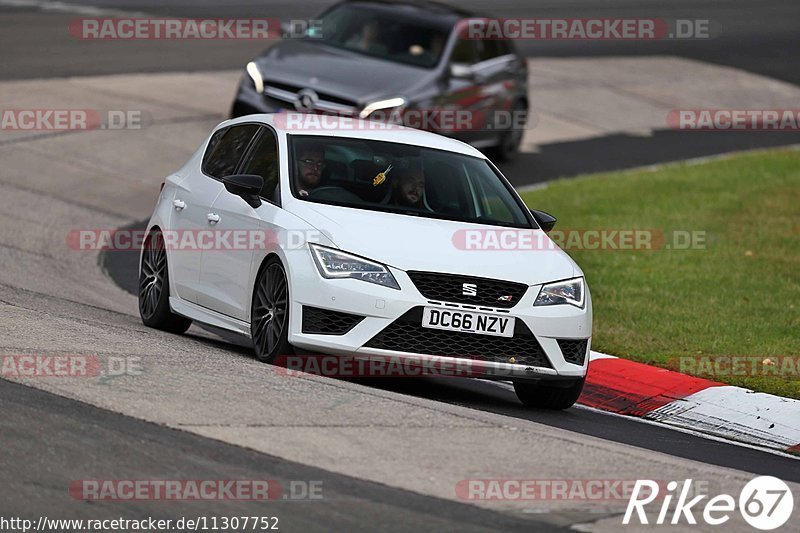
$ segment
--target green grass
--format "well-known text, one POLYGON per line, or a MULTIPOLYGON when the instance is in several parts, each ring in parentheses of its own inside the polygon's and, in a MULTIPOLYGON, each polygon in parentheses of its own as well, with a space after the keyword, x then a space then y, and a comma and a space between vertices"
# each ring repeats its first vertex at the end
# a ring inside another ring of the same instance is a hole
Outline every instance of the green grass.
POLYGON ((550 212, 558 218, 556 229, 636 228, 661 230, 669 244, 673 230, 705 231, 705 249, 636 251, 588 250, 568 251, 584 271, 592 293, 594 312, 593 349, 670 369, 687 371, 685 356, 756 356, 759 370, 750 376, 713 374, 713 379, 769 393, 800 398, 800 368, 789 368, 780 373, 761 362, 766 358, 776 362, 776 356, 793 356, 794 362, 800 361, 800 151, 780 150, 745 154, 701 163, 680 163, 659 168, 588 176, 553 182, 543 189, 522 194, 528 206, 550 212))

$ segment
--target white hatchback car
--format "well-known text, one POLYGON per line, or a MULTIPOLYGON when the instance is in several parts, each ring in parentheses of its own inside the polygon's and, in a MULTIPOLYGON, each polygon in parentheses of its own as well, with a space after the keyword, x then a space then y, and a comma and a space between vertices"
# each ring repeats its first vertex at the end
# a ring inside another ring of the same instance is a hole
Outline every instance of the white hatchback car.
POLYGON ((587 373, 592 323, 591 299, 581 269, 546 236, 556 220, 545 212, 529 210, 499 170, 477 150, 461 142, 430 133, 399 127, 377 127, 372 123, 326 117, 323 127, 300 127, 292 114, 245 116, 221 123, 181 169, 166 179, 148 227, 140 262, 139 309, 145 325, 173 332, 184 332, 194 320, 251 337, 258 360, 270 362, 291 353, 318 353, 362 358, 379 357, 397 361, 420 360, 443 364, 480 365, 483 377, 513 381, 519 399, 526 405, 562 410, 576 403, 587 373))

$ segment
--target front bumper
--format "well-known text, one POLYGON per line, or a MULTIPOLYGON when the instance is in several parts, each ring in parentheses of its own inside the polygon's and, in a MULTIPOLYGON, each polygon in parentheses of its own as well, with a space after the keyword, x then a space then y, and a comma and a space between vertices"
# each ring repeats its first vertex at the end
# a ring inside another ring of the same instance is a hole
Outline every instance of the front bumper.
MULTIPOLYGON (((287 272, 289 276, 291 305, 289 340, 299 353, 324 353, 363 358, 375 357, 417 361, 425 360, 440 364, 455 364, 464 367, 478 363, 487 378, 544 380, 583 377, 587 373, 591 337, 592 319, 591 298, 587 290, 586 304, 583 309, 568 305, 534 307, 533 303, 540 289, 540 285, 529 286, 523 297, 512 308, 493 311, 499 316, 516 318, 519 329, 528 330, 543 352, 544 364, 524 364, 497 360, 484 360, 472 355, 461 358, 455 348, 452 356, 428 353, 420 349, 413 351, 386 350, 375 346, 374 338, 400 319, 408 320, 417 308, 445 304, 425 298, 404 271, 389 267, 402 290, 397 290, 354 279, 326 279, 321 277, 309 254, 295 253, 287 272), (303 306, 318 308, 363 316, 363 318, 343 335, 303 333, 303 306), (559 344, 559 339, 586 339, 586 351, 581 365, 566 361, 559 344)), ((470 311, 469 306, 448 303, 448 309, 470 311)), ((476 337, 487 337, 470 333, 456 333, 472 340, 476 337)), ((502 342, 501 338, 491 337, 488 342, 502 342)), ((514 359, 525 360, 525 352, 514 359)))
POLYGON ((264 95, 257 92, 251 79, 245 74, 240 82, 239 87, 230 112, 232 118, 249 114, 264 113, 276 113, 288 108, 287 103, 272 99, 264 95))

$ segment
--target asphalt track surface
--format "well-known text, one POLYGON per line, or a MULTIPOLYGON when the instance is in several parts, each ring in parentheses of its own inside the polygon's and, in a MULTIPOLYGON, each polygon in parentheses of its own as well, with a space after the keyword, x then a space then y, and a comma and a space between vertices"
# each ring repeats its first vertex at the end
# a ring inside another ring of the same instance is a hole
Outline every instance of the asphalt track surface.
MULTIPOLYGON (((84 503, 70 499, 64 487, 79 478, 259 478, 324 480, 327 498, 320 502, 276 502, 265 511, 280 516, 288 531, 343 530, 464 530, 543 530, 590 520, 584 516, 531 514, 493 511, 411 490, 310 466, 312 460, 298 462, 147 422, 52 393, 0 380, 0 444, 0 513, 4 516, 127 517, 198 515, 198 506, 182 503, 84 503)), ((61 352, 77 353, 98 338, 99 349, 115 347, 137 353, 148 349, 147 356, 172 357, 184 348, 191 358, 180 370, 218 372, 222 381, 236 380, 204 355, 223 353, 232 366, 252 369, 247 342, 232 335, 193 331, 185 337, 155 334, 138 325, 132 298, 109 293, 79 300, 103 284, 80 270, 102 267, 123 290, 135 283, 136 254, 103 255, 99 263, 63 261, 38 245, 54 227, 29 216, 20 246, 3 245, 0 265, 6 271, 0 289, 4 329, 1 336, 5 353, 16 348, 47 350, 56 345, 61 352), (41 275, 35 290, 25 277, 31 273, 41 275), (110 338, 99 338, 102 329, 110 338)), ((357 398, 383 394, 399 401, 477 411, 488 420, 513 419, 580 440, 584 436, 593 443, 659 466, 667 456, 675 468, 729 469, 750 475, 767 474, 800 483, 798 460, 580 408, 558 413, 525 410, 507 387, 485 381, 421 380, 362 380, 341 384, 357 398)), ((500 2, 493 6, 501 16, 618 16, 706 18, 720 21, 725 31, 714 43, 553 44, 529 43, 523 51, 545 55, 611 55, 669 53, 730 65, 798 83, 796 23, 800 10, 796 2, 735 2, 671 3, 667 8, 654 1, 606 8, 588 2, 541 4, 500 2)), ((252 43, 227 43, 189 54, 180 43, 119 43, 83 48, 63 31, 75 13, 24 7, 0 7, 1 79, 181 70, 214 70, 244 63, 259 48, 252 43)), ((547 148, 554 151, 543 178, 661 161, 660 150, 679 158, 774 143, 786 144, 785 136, 752 135, 695 137, 695 143, 669 142, 670 132, 656 132, 657 140, 628 137, 568 143, 547 148), (621 146, 627 147, 608 164, 593 156, 621 146)), ((313 16, 325 3, 271 4, 266 14, 259 3, 183 2, 90 2, 99 6, 170 16, 272 16, 284 18, 313 16)), ((65 206, 31 196, 28 190, 4 187, 4 210, 24 220, 26 209, 43 208, 57 225, 69 220, 118 220, 77 206, 65 206)), ((205 508, 219 515, 251 514, 253 508, 236 502, 218 502, 205 508)), ((557 463, 574 478, 583 472, 582 457, 565 455, 557 463)), ((143 397, 153 392, 131 381, 129 395, 143 397)), ((524 166, 510 173, 515 184, 525 184, 524 166)), ((656 466, 647 474, 670 477, 674 470, 656 466)), ((219 387, 220 405, 232 393, 219 387)), ((20 228, 5 226, 3 236, 20 228)), ((482 441, 490 455, 493 442, 482 441)), ((175 376, 177 387, 187 377, 175 376)))
MULTIPOLYGON (((182 479, 266 479, 279 481, 282 487, 289 487, 289 480, 306 479, 321 483, 325 491, 324 499, 303 501, 277 500, 258 512, 263 516, 279 516, 279 528, 291 531, 395 531, 424 530, 481 532, 496 531, 557 531, 562 529, 531 517, 510 516, 450 501, 428 497, 310 467, 118 415, 75 401, 0 380, 0 401, 4 414, 0 422, 3 435, 3 500, 0 504, 0 516, 19 516, 36 519, 44 512, 71 518, 152 517, 156 518, 195 517, 202 513, 193 502, 97 502, 76 504, 63 488, 86 474, 86 458, 91 460, 93 470, 117 478, 126 478, 135 470, 141 477, 171 474, 182 479)), ((253 503, 228 501, 215 503, 214 511, 224 516, 253 516, 253 503)))

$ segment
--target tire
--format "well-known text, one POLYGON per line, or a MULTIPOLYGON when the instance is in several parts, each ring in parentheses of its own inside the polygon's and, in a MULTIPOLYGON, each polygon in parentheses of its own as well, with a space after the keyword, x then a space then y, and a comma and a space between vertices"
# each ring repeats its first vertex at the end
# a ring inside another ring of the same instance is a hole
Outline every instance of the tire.
MULTIPOLYGON (((514 160, 519 153, 519 149, 524 131, 523 130, 512 126, 512 129, 506 131, 501 134, 499 144, 493 147, 489 150, 490 158, 499 162, 510 162, 514 160)), ((512 116, 522 112, 527 112, 526 108, 521 102, 517 102, 512 108, 512 116)))
POLYGON ((582 391, 585 382, 585 378, 580 378, 566 385, 562 383, 558 386, 544 382, 514 381, 514 388, 519 400, 527 407, 556 410, 561 410, 569 408, 576 403, 582 391))
POLYGON ((138 299, 140 316, 144 325, 161 330, 179 334, 185 332, 193 322, 189 319, 172 313, 169 306, 169 296, 170 292, 166 250, 162 233, 157 229, 150 232, 145 242, 144 249, 140 263, 138 299))
POLYGON ((267 261, 256 279, 251 307, 251 336, 253 341, 256 360, 270 364, 279 356, 284 356, 293 354, 292 348, 288 341, 288 322, 290 305, 288 281, 282 263, 275 256, 267 261))

